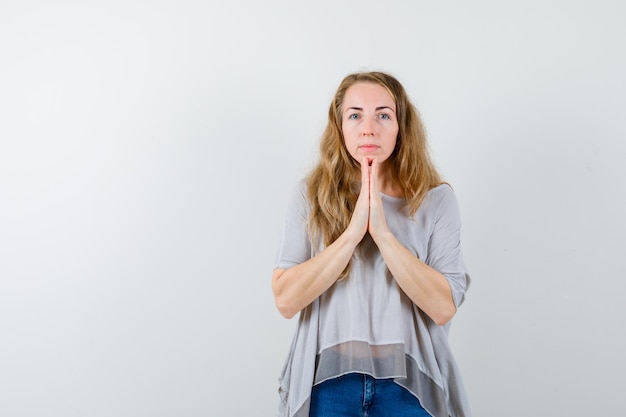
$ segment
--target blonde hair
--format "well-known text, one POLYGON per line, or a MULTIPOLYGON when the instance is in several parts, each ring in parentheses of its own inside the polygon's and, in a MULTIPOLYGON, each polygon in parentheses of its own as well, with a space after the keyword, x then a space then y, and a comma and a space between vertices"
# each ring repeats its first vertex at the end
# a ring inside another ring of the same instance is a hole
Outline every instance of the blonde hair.
MULTIPOLYGON (((397 118, 399 129, 395 148, 388 160, 388 170, 389 180, 403 192, 409 216, 414 215, 429 190, 443 183, 430 157, 424 128, 418 112, 409 99, 401 83, 391 75, 381 72, 363 72, 347 75, 340 84, 330 105, 327 124, 321 138, 319 162, 307 177, 307 192, 311 210, 308 221, 309 232, 314 248, 319 248, 320 244, 327 246, 336 240, 346 229, 349 223, 357 200, 360 187, 360 164, 351 157, 345 145, 342 130, 342 108, 347 90, 356 83, 373 83, 383 86, 395 101, 397 118)), ((350 264, 340 277, 345 277, 349 272, 350 264)))

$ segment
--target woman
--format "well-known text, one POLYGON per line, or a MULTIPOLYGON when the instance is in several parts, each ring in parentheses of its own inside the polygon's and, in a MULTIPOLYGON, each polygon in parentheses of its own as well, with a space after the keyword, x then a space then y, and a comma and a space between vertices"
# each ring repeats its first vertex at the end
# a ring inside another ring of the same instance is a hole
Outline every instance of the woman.
POLYGON ((277 307, 283 316, 290 318, 299 312, 299 321, 280 381, 280 416, 394 416, 470 416, 461 380, 447 340, 449 322, 462 302, 469 283, 460 248, 460 216, 453 190, 442 181, 429 157, 424 129, 417 113, 398 80, 386 73, 368 72, 349 75, 341 82, 329 110, 329 119, 320 144, 320 161, 307 178, 298 185, 288 205, 285 224, 272 279, 272 287, 277 307))

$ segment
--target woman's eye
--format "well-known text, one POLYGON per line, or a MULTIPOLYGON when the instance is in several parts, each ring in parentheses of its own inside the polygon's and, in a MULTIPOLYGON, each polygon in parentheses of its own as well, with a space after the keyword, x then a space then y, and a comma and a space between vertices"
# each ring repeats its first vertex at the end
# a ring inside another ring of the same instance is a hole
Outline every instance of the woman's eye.
POLYGON ((357 114, 352 114, 348 116, 348 119, 357 120, 359 117, 359 115, 357 114))
POLYGON ((385 113, 379 115, 380 120, 381 119, 385 119, 386 120, 390 118, 388 114, 383 114, 385 113))

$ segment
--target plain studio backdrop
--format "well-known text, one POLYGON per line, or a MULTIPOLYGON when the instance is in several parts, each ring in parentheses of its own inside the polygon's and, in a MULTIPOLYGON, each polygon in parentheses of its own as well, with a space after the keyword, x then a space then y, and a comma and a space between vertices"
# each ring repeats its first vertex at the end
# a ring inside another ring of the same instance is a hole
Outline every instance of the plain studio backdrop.
POLYGON ((293 186, 313 165, 332 94, 344 75, 359 70, 385 70, 403 82, 423 117, 436 163, 458 194, 463 222, 462 246, 474 282, 452 326, 451 339, 476 417, 569 416, 624 416, 625 333, 626 141, 626 12, 622 1, 318 1, 305 3, 286 1, 1 1, 0 12, 0 416, 68 417, 273 416, 277 407, 277 381, 296 321, 283 319, 274 308, 270 280, 286 199, 293 186))

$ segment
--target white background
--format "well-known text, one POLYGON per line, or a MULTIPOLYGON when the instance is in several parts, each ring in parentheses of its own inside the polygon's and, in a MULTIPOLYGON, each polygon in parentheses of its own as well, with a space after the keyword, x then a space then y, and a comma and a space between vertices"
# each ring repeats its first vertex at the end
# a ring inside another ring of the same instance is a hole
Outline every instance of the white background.
POLYGON ((359 70, 385 70, 399 77, 423 115, 436 163, 455 190, 462 209, 464 251, 474 282, 452 328, 451 339, 476 416, 622 416, 626 342, 624 328, 626 128, 626 12, 622 1, 298 1, 1 1, 0 9, 0 415, 61 417, 272 416, 277 408, 277 378, 296 322, 282 319, 273 306, 270 277, 287 194, 313 164, 331 96, 344 75, 359 70))

